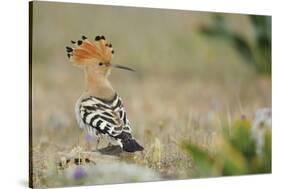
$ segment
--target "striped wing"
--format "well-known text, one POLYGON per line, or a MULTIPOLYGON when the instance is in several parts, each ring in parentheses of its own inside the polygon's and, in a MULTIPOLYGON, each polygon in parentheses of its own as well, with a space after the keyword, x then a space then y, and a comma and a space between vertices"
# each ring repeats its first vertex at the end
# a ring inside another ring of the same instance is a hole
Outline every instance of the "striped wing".
POLYGON ((94 97, 90 97, 82 99, 79 106, 79 115, 81 120, 88 131, 88 132, 92 132, 95 128, 100 134, 106 134, 112 137, 116 137, 123 132, 131 133, 130 124, 127 118, 125 109, 124 109, 122 101, 116 94, 113 99, 109 101, 104 100, 94 97))

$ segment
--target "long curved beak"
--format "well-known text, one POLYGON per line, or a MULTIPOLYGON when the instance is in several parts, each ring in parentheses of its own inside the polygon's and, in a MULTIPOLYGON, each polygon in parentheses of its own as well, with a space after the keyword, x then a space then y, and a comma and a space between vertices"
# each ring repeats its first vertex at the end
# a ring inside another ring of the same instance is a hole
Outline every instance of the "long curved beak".
POLYGON ((131 71, 135 72, 135 70, 131 68, 120 65, 116 64, 111 64, 112 67, 122 69, 131 71))

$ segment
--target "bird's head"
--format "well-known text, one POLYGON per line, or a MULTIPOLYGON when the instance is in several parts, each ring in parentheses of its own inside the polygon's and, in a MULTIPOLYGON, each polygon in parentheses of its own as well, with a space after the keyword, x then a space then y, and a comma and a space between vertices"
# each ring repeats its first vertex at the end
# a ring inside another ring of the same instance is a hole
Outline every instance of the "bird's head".
POLYGON ((75 44, 75 47, 66 47, 67 55, 72 63, 79 66, 86 67, 86 69, 90 70, 90 72, 97 75, 101 75, 108 76, 110 72, 111 68, 118 68, 127 70, 134 71, 133 69, 123 66, 115 64, 112 64, 112 60, 114 52, 114 51, 111 44, 107 42, 104 36, 103 35, 101 36, 96 36, 94 41, 90 41, 87 37, 83 36, 82 35, 82 40, 78 40, 77 42, 73 41, 71 41, 74 46, 75 44))

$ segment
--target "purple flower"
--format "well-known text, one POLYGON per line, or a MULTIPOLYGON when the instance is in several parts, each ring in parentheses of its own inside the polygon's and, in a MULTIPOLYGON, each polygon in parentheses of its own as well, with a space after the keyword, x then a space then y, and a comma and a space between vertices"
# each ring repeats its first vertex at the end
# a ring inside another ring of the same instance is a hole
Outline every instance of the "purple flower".
POLYGON ((242 120, 246 120, 247 119, 246 115, 242 114, 240 116, 241 121, 242 120))
POLYGON ((73 174, 73 178, 76 180, 78 180, 86 176, 87 175, 86 172, 81 166, 78 166, 74 169, 73 174))
POLYGON ((91 142, 93 140, 93 136, 89 134, 86 134, 85 139, 87 142, 91 142))

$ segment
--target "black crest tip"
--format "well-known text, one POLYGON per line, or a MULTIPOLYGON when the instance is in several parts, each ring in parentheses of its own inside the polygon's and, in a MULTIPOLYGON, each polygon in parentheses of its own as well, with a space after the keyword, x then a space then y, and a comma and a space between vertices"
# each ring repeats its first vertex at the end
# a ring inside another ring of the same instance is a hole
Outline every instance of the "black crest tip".
POLYGON ((97 41, 98 41, 102 38, 100 36, 96 36, 95 39, 97 41))
POLYGON ((83 35, 82 38, 83 40, 87 39, 87 37, 83 35))
POLYGON ((73 44, 77 43, 75 41, 71 40, 71 43, 73 44))
POLYGON ((71 54, 68 53, 67 56, 69 59, 71 56, 71 54))
POLYGON ((111 42, 108 46, 111 48, 112 46, 111 42))
POLYGON ((81 45, 82 43, 81 39, 80 41, 79 39, 77 42, 78 45, 81 45))
POLYGON ((101 37, 100 35, 100 39, 106 40, 104 39, 106 38, 102 35, 101 37))
POLYGON ((114 50, 112 50, 111 53, 114 54, 114 50))
POLYGON ((74 50, 70 47, 66 46, 66 51, 68 52, 72 52, 74 50))

